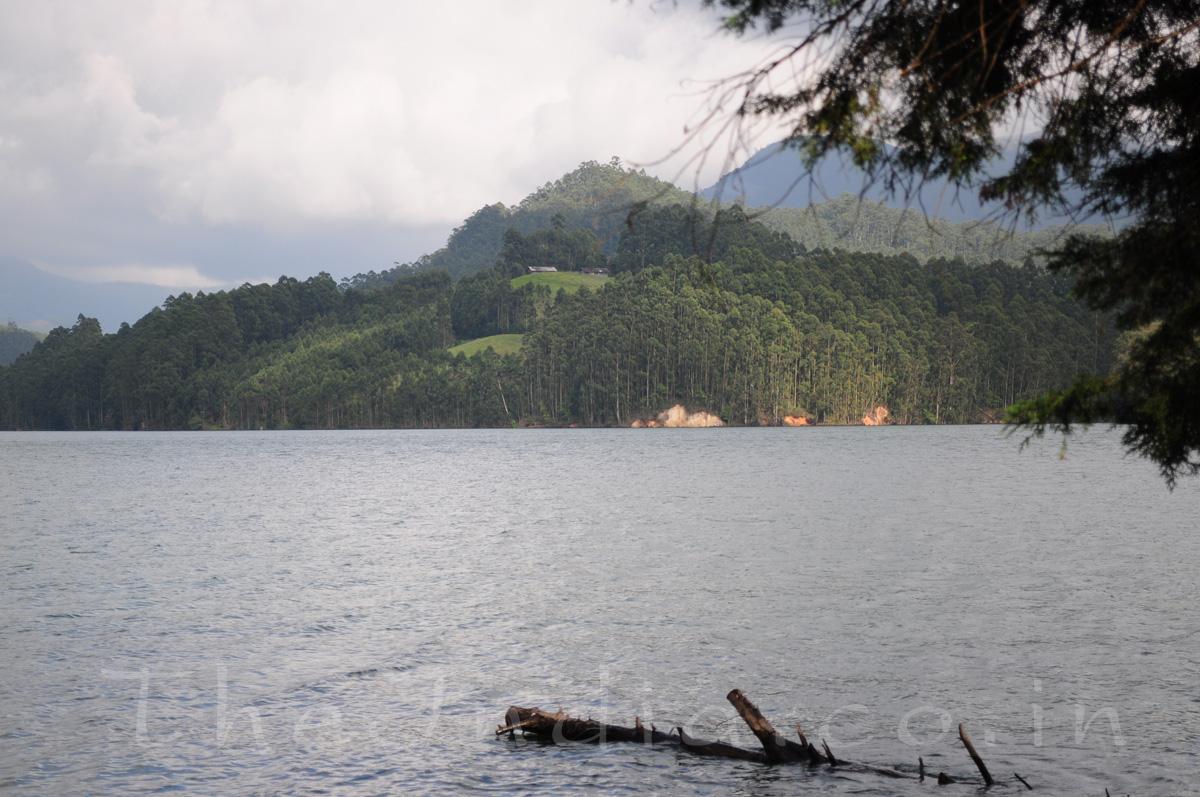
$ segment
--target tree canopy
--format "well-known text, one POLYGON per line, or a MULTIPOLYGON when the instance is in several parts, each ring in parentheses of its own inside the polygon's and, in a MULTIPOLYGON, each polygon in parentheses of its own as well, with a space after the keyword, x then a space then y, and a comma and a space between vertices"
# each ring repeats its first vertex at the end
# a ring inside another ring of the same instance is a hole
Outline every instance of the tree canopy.
POLYGON ((1016 405, 1009 418, 1037 433, 1104 419, 1127 422, 1126 445, 1155 461, 1168 481, 1200 471, 1200 109, 1194 90, 1200 83, 1200 1, 1181 0, 705 0, 724 10, 726 27, 738 34, 761 29, 784 41, 763 62, 717 85, 712 119, 736 140, 748 123, 765 119, 786 124, 789 142, 814 162, 830 151, 840 151, 893 192, 912 196, 926 178, 940 177, 996 203, 1002 216, 1031 219, 1046 213, 1111 220, 1116 233, 1109 237, 1070 235, 1048 252, 1050 269, 1070 277, 1076 294, 1096 310, 1112 312, 1127 335, 1128 349, 1113 372, 1082 377, 1072 386, 1016 405), (1010 142, 1018 149, 1010 167, 992 174, 998 154, 1010 142), (1012 143, 1013 129, 1030 131, 1012 143))

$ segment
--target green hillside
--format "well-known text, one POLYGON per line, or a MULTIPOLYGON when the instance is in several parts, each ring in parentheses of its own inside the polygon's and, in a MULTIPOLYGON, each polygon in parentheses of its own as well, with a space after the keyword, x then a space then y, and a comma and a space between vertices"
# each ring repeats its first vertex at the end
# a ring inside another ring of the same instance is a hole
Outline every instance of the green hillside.
POLYGON ((522 349, 523 334, 500 334, 466 341, 450 348, 449 353, 454 354, 462 354, 469 357, 489 349, 500 355, 518 354, 522 349))
POLYGON ((600 287, 608 278, 607 276, 586 274, 575 272, 553 272, 528 274, 511 279, 511 284, 514 289, 519 289, 527 285, 544 285, 556 292, 562 290, 573 293, 584 287, 595 289, 600 287))

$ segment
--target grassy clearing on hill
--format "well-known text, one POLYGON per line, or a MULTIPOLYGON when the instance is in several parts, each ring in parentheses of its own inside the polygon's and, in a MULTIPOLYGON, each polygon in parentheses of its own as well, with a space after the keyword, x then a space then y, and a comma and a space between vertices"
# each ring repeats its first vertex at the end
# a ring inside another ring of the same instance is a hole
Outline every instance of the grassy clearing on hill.
POLYGON ((502 355, 515 354, 521 350, 523 335, 519 334, 499 334, 463 342, 449 349, 450 354, 463 354, 467 356, 472 356, 490 348, 498 354, 502 355))
POLYGON ((606 281, 609 277, 573 272, 553 272, 549 273, 541 273, 527 274, 513 279, 511 283, 515 290, 527 284, 543 284, 548 286, 553 290, 565 290, 569 293, 573 293, 584 287, 595 289, 606 281))

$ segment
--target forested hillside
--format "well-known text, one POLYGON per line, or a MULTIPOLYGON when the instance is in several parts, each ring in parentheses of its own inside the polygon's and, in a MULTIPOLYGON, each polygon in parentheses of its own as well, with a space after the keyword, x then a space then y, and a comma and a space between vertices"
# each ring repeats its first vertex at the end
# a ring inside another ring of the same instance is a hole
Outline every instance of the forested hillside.
POLYGON ((530 423, 624 425, 678 402, 717 413, 729 424, 768 424, 796 414, 818 423, 853 423, 878 404, 902 424, 992 420, 1005 405, 1065 384, 1077 373, 1109 370, 1115 342, 1112 324, 1069 298, 1067 286, 1035 265, 987 264, 823 249, 812 251, 732 207, 711 217, 688 205, 647 205, 634 217, 600 233, 571 224, 557 204, 545 225, 529 233, 506 227, 491 265, 454 282, 445 271, 398 272, 359 287, 337 285, 326 275, 211 294, 181 295, 113 334, 103 334, 95 320, 81 317, 71 329, 57 329, 16 365, 0 369, 0 426, 7 428, 117 429, 501 426, 530 423), (572 292, 515 277, 530 261, 609 265, 615 276, 572 292), (506 356, 480 346, 449 350, 461 342, 506 333, 506 356))
POLYGON ((653 178, 638 170, 624 168, 616 158, 606 164, 587 162, 556 181, 545 185, 511 208, 499 203, 480 208, 451 233, 446 246, 415 261, 378 273, 360 274, 343 281, 343 287, 378 287, 415 271, 441 270, 456 279, 491 267, 503 250, 505 234, 511 230, 527 235, 559 226, 592 232, 602 252, 610 255, 617 245, 631 208, 646 205, 690 203, 691 196, 670 183, 653 178))

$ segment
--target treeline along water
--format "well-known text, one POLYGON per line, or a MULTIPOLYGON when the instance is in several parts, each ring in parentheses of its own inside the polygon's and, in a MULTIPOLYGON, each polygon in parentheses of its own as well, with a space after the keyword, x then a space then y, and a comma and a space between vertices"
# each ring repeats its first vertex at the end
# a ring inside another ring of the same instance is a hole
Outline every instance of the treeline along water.
POLYGON ((669 252, 693 236, 683 216, 673 228, 667 212, 654 232, 629 242, 632 253, 644 246, 658 264, 643 268, 637 256, 598 290, 554 294, 544 285, 512 286, 506 264, 453 283, 444 273, 417 273, 379 289, 339 289, 328 275, 212 294, 180 295, 134 324, 107 335, 92 318, 55 330, 33 352, 0 371, 0 429, 127 429, 421 427, 504 427, 524 423, 622 425, 680 403, 713 412, 734 424, 772 424, 787 415, 804 415, 819 423, 849 423, 881 403, 902 423, 963 423, 997 418, 1007 404, 1067 385, 1076 374, 1108 372, 1117 340, 1110 320, 1088 311, 1068 295, 1068 285, 1037 267, 938 261, 924 265, 911 257, 837 252, 800 253, 786 239, 742 218, 721 226, 719 259, 683 258, 669 252), (455 341, 499 333, 525 333, 523 349, 515 354, 466 357, 448 351, 455 341))
POLYGON ((803 429, 467 431, 0 435, 0 792, 16 794, 152 793, 489 793, 928 794, 930 786, 794 768, 778 770, 637 748, 547 747, 490 736, 507 704, 536 704, 629 723, 633 717, 753 745, 722 696, 740 686, 782 727, 798 721, 855 760, 970 772, 972 767, 944 723, 965 721, 996 776, 1020 772, 1044 794, 1181 794, 1195 791, 1200 645, 1195 611, 1200 494, 1192 481, 1169 493, 1146 462, 1124 458, 1116 434, 1093 433, 1072 440, 1062 460, 1055 440, 1022 452, 991 427, 803 429))

